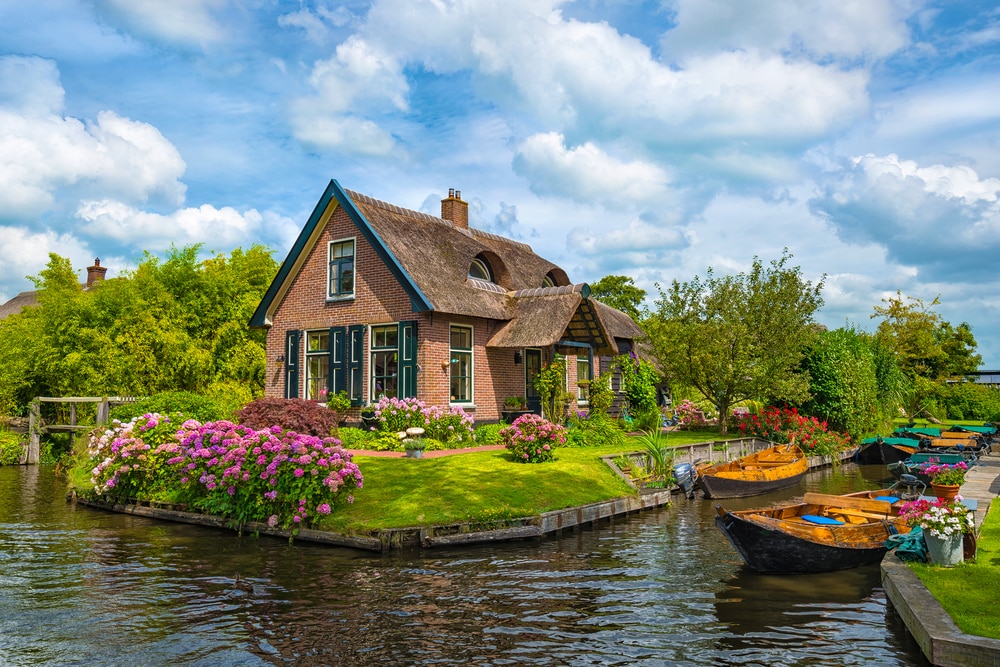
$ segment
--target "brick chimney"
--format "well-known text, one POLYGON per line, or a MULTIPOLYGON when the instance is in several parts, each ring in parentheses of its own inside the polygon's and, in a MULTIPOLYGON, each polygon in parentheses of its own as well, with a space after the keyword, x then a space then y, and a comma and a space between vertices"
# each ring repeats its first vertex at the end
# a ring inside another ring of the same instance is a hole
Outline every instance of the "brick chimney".
POLYGON ((468 214, 468 203, 461 199, 461 191, 453 188, 449 188, 449 196, 441 201, 441 217, 452 222, 457 227, 466 229, 469 227, 468 214))
POLYGON ((94 265, 87 268, 87 277, 86 286, 90 286, 94 283, 103 280, 106 272, 107 272, 107 267, 100 267, 100 258, 95 258, 94 265))

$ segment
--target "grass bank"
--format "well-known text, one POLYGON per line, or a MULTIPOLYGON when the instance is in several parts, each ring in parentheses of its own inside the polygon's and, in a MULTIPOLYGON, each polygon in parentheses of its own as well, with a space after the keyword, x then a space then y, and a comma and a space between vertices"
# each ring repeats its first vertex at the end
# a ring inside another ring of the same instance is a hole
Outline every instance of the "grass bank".
MULTIPOLYGON (((333 514, 323 518, 319 528, 347 534, 358 534, 383 528, 441 525, 465 522, 484 523, 515 517, 535 516, 548 511, 589 504, 632 494, 636 491, 618 478, 599 458, 604 455, 640 450, 642 446, 631 437, 624 447, 603 446, 580 448, 559 448, 554 461, 538 464, 519 463, 506 451, 473 452, 428 459, 387 458, 359 455, 354 459, 365 475, 364 488, 356 492, 354 504, 339 506, 333 514)), ((714 431, 680 431, 667 434, 668 444, 674 446, 723 439, 714 431)))
POLYGON ((911 567, 927 588, 951 616, 959 628, 967 634, 1000 639, 1000 617, 995 612, 998 596, 997 584, 1000 580, 1000 502, 993 502, 988 515, 983 522, 978 542, 977 557, 974 562, 966 562, 952 568, 943 568, 921 563, 910 563, 911 567))

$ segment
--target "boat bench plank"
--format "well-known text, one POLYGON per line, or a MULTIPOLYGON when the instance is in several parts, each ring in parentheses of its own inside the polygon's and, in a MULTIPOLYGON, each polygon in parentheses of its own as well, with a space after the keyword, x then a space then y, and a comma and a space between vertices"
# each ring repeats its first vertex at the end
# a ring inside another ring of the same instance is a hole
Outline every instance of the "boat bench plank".
POLYGON ((806 504, 829 506, 841 508, 850 508, 878 513, 884 516, 891 513, 891 506, 890 502, 873 499, 808 492, 803 496, 803 500, 806 504))
POLYGON ((883 513, 876 513, 853 509, 843 508, 831 508, 826 512, 829 514, 835 514, 880 520, 890 518, 889 514, 883 513))

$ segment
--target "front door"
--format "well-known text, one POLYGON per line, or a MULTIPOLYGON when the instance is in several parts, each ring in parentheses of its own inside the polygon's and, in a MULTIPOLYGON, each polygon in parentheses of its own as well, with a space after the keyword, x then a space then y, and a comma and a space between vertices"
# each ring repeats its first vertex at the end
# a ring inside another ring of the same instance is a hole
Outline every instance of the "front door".
POLYGON ((534 384, 534 380, 540 372, 542 367, 542 353, 541 349, 529 348, 525 350, 525 394, 527 401, 527 409, 537 414, 541 414, 541 403, 540 396, 534 384))

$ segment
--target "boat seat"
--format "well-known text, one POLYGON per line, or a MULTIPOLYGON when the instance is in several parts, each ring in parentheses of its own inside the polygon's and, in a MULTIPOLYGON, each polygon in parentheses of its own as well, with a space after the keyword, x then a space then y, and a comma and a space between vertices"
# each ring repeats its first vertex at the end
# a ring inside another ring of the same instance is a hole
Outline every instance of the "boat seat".
POLYGON ((888 502, 892 504, 900 500, 900 498, 893 496, 878 496, 874 498, 877 500, 888 502))
POLYGON ((807 515, 809 514, 800 516, 803 520, 808 522, 823 525, 844 525, 846 522, 829 517, 816 515, 807 515))

